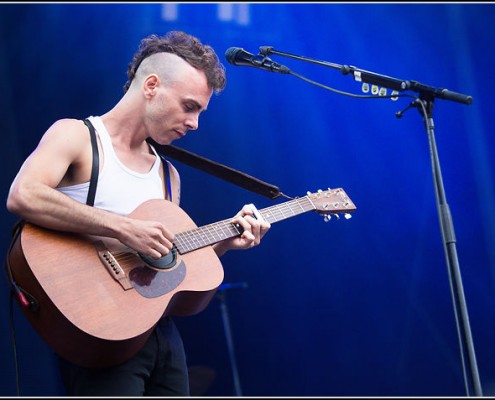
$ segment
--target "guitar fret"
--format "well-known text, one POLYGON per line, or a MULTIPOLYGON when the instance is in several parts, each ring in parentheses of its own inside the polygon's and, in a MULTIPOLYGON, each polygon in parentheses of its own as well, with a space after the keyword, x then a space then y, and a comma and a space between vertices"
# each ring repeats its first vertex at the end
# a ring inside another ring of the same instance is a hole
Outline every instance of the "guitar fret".
POLYGON ((174 242, 179 253, 182 254, 207 246, 235 236, 239 235, 240 231, 229 220, 225 220, 207 225, 193 230, 176 234, 174 242))
POLYGON ((176 247, 180 254, 184 254, 186 251, 185 252, 186 247, 186 243, 185 243, 183 238, 183 234, 177 234, 176 236, 175 234, 174 246, 176 247))
POLYGON ((306 195, 305 197, 292 200, 288 202, 284 203, 280 205, 272 206, 260 211, 263 217, 270 223, 277 222, 281 220, 286 219, 292 216, 300 214, 314 209, 314 207, 307 197, 306 195))
POLYGON ((190 232, 186 232, 185 237, 188 243, 188 251, 193 250, 207 245, 208 244, 203 236, 195 234, 197 232, 195 231, 188 231, 190 232))

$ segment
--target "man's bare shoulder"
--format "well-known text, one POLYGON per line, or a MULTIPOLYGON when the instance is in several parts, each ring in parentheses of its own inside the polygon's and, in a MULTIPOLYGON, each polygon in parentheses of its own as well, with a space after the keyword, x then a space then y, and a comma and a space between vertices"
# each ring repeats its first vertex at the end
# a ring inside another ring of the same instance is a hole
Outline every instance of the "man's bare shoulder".
POLYGON ((88 144, 90 138, 88 129, 82 120, 69 118, 64 118, 56 121, 49 127, 42 137, 41 144, 47 143, 57 143, 64 146, 68 146, 74 148, 88 144))
POLYGON ((70 163, 81 161, 81 157, 85 158, 90 145, 90 137, 88 129, 82 120, 67 118, 56 120, 43 134, 35 154, 44 154, 48 157, 57 157, 61 160, 65 160, 65 162, 70 163))
POLYGON ((70 118, 63 118, 56 121, 48 128, 47 133, 59 133, 76 134, 80 134, 86 132, 87 134, 88 129, 82 120, 78 119, 70 118))

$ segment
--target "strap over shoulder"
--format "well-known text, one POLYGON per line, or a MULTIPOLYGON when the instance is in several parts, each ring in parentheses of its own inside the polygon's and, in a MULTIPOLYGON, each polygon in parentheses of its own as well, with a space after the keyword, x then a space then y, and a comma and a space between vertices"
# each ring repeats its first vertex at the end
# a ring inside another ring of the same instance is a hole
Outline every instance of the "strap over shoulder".
POLYGON ((247 174, 203 157, 172 145, 161 145, 150 139, 147 141, 152 144, 158 152, 191 166, 230 182, 236 185, 269 198, 274 199, 282 195, 278 187, 262 181, 247 174))
POLYGON ((92 167, 90 183, 86 205, 93 206, 94 204, 97 183, 99 171, 99 154, 97 142, 95 129, 92 123, 88 119, 84 119, 83 121, 89 129, 90 134, 93 153, 92 167))

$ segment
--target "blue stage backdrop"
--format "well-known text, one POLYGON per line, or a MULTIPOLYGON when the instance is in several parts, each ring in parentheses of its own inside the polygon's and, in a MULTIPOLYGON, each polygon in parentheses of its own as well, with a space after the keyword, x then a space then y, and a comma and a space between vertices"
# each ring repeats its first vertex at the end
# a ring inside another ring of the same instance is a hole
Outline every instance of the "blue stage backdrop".
MULTIPOLYGON (((175 145, 244 172, 280 188, 285 195, 295 197, 320 189, 343 188, 358 207, 351 219, 331 219, 327 224, 318 213, 308 213, 274 224, 260 246, 250 251, 231 252, 222 258, 226 283, 242 284, 215 297, 203 313, 177 319, 187 349, 194 394, 212 396, 464 396, 473 389, 469 378, 465 386, 463 367, 476 367, 484 395, 495 395, 495 231, 494 152, 495 147, 492 68, 495 64, 495 8, 494 4, 309 3, 299 4, 229 3, 67 4, 0 4, 1 199, 5 202, 11 182, 24 159, 32 152, 44 131, 58 118, 81 118, 106 112, 121 97, 128 63, 143 36, 181 29, 215 47, 226 67, 228 80, 225 92, 213 97, 199 127, 175 145), (456 251, 476 363, 461 355, 451 284, 436 205, 429 140, 421 114, 414 107, 397 119, 396 113, 411 104, 411 96, 394 100, 376 95, 370 99, 348 96, 320 87, 291 74, 281 74, 228 63, 223 53, 232 46, 257 55, 260 46, 270 46, 277 51, 327 62, 325 66, 271 53, 269 57, 302 77, 335 90, 363 96, 362 83, 334 67, 342 65, 469 95, 474 99, 471 105, 436 98, 432 113, 443 182, 454 225, 456 251), (233 353, 239 380, 236 386, 230 357, 233 353), (228 337, 232 339, 234 353, 229 352, 228 337)), ((199 226, 231 217, 246 202, 262 208, 286 201, 282 198, 271 200, 174 160, 182 178, 182 207, 199 226)), ((39 338, 14 303, 13 311, 21 396, 64 396, 52 352, 39 338)), ((3 278, 0 301, 2 372, 0 380, 0 396, 17 394, 13 344, 10 331, 8 286, 3 278)), ((15 217, 1 207, 1 248, 5 255, 15 217)))

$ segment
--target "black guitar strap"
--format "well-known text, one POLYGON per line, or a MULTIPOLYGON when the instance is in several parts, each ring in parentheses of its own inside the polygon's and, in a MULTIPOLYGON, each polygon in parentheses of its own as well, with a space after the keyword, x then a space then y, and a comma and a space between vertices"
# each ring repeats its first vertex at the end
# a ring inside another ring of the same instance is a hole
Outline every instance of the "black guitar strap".
MULTIPOLYGON (((16 296, 21 305, 35 311, 38 309, 39 303, 37 299, 17 284, 13 276, 10 264, 8 258, 16 241, 17 241, 25 224, 25 220, 20 219, 13 225, 11 240, 4 262, 4 267, 10 287, 12 296, 16 296)), ((86 205, 94 206, 97 178, 99 170, 99 153, 96 138, 95 129, 89 120, 85 119, 84 122, 89 129, 90 133, 93 154, 92 167, 89 190, 86 205)))
POLYGON ((92 164, 92 168, 90 182, 86 204, 93 207, 95 197, 97 180, 99 171, 99 154, 97 142, 96 137, 95 129, 91 122, 87 119, 84 119, 83 123, 84 122, 88 128, 90 132, 91 141, 93 154, 92 164))
POLYGON ((236 185, 274 200, 282 194, 277 186, 269 184, 242 172, 218 163, 183 149, 170 145, 161 145, 150 139, 147 141, 152 144, 158 152, 191 166, 218 177, 236 185))
MULTIPOLYGON (((148 141, 160 154, 164 158, 163 155, 173 158, 179 161, 237 185, 251 191, 272 199, 279 197, 281 193, 278 187, 262 181, 247 174, 208 159, 175 146, 169 145, 161 145, 149 138, 148 141)), ((99 169, 99 159, 98 148, 96 140, 95 128, 88 119, 84 119, 84 123, 88 126, 90 132, 93 151, 93 159, 90 185, 88 193, 87 204, 93 206, 96 190, 96 186, 99 169)), ((165 158, 163 161, 166 181, 169 182, 168 166, 165 158)), ((170 192, 170 184, 165 186, 170 192)), ((171 196, 171 192, 167 194, 171 196)))
MULTIPOLYGON (((83 121, 89 129, 91 139, 92 149, 92 166, 90 182, 86 204, 90 206, 94 206, 95 195, 96 193, 97 181, 99 173, 99 153, 95 129, 92 123, 88 119, 84 119, 83 121)), ((164 172, 165 190, 165 197, 172 201, 172 193, 171 189, 170 180, 169 166, 167 160, 161 155, 164 172)))
MULTIPOLYGON (((17 284, 13 276, 10 264, 9 265, 8 257, 25 224, 25 220, 20 219, 13 225, 11 240, 4 262, 4 267, 11 290, 11 294, 16 296, 21 305, 35 311, 37 310, 39 304, 38 300, 17 284)), ((93 154, 92 167, 90 185, 86 205, 94 206, 97 178, 99 170, 99 153, 96 138, 95 129, 89 120, 85 119, 84 122, 89 128, 93 154)))

